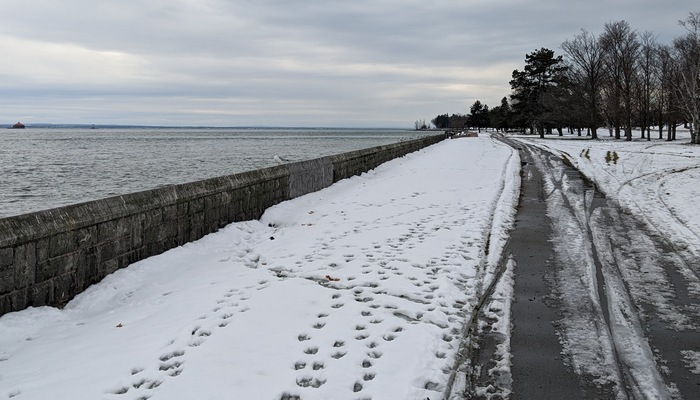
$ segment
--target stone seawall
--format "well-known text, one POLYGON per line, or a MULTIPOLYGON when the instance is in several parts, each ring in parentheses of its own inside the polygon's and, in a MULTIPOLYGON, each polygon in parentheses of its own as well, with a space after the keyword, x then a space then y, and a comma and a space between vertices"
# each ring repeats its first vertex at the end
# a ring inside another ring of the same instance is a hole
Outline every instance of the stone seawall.
POLYGON ((385 162, 439 142, 445 135, 437 135, 393 144, 194 182, 161 188, 0 219, 0 315, 34 306, 61 306, 88 287, 115 271, 135 262, 198 239, 231 223, 259 218, 267 208, 279 203, 329 186, 335 182, 370 170, 385 162))

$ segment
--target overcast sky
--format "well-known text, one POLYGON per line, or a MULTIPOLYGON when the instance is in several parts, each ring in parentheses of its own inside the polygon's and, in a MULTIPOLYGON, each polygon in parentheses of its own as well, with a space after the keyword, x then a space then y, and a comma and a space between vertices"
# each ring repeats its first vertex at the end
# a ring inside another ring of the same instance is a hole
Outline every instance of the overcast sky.
POLYGON ((235 126, 413 127, 415 119, 429 120, 442 113, 465 113, 476 99, 493 107, 508 93, 512 69, 522 69, 525 55, 544 46, 561 55, 561 43, 579 33, 581 28, 599 34, 606 22, 625 20, 638 32, 653 31, 663 44, 684 33, 677 22, 700 9, 697 0, 433 0, 302 0, 0 0, 0 123, 58 123, 235 126))

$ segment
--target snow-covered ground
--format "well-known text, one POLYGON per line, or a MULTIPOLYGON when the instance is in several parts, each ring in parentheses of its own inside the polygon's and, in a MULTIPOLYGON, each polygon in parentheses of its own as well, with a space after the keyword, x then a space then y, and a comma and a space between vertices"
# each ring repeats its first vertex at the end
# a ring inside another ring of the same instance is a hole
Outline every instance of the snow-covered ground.
POLYGON ((483 289, 488 283, 512 222, 519 186, 519 156, 514 150, 486 136, 448 140, 322 190, 270 208, 260 221, 237 222, 203 239, 137 263, 115 273, 76 297, 63 309, 42 307, 9 314, 0 318, 0 398, 27 399, 307 399, 439 399, 461 381, 455 374, 463 331, 483 289))
MULTIPOLYGON (((607 131, 599 130, 599 141, 578 141, 576 137, 565 135, 563 141, 557 136, 550 136, 545 140, 534 140, 530 142, 566 157, 608 197, 614 199, 630 212, 644 219, 650 228, 665 236, 679 249, 686 249, 696 255, 700 255, 700 217, 696 204, 700 196, 700 146, 689 145, 689 131, 679 129, 677 142, 654 139, 650 141, 639 139, 639 133, 635 132, 633 142, 608 138, 607 131)), ((696 266, 696 272, 700 272, 700 266, 696 266)), ((651 137, 658 137, 654 131, 651 137)))
MULTIPOLYGON (((484 288, 489 285, 512 223, 519 185, 520 155, 501 143, 484 136, 445 141, 318 192, 270 208, 260 220, 232 224, 217 233, 116 272, 77 297, 63 309, 34 308, 0 317, 0 398, 27 399, 305 399, 440 399, 459 390, 465 378, 453 372, 464 362, 459 358, 464 330, 484 288)), ((685 136, 677 142, 613 141, 603 136, 601 141, 520 138, 566 156, 606 194, 634 214, 641 216, 679 251, 700 255, 700 220, 694 202, 700 195, 700 147, 690 146, 685 136)), ((496 330, 508 331, 508 296, 512 296, 513 266, 511 262, 492 298, 504 304, 496 330)), ((700 371, 700 352, 686 351, 682 354, 690 370, 700 371)), ((499 370, 509 370, 508 342, 501 349, 499 370)))

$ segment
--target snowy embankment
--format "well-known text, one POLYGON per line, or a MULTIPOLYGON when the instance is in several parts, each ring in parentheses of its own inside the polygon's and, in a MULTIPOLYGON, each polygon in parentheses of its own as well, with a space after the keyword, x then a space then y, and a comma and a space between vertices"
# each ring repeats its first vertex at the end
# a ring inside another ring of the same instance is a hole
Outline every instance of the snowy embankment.
POLYGON ((440 399, 451 384, 465 324, 492 272, 491 267, 505 241, 517 199, 519 162, 517 153, 487 137, 448 140, 322 190, 270 208, 260 220, 232 224, 215 234, 118 271, 84 292, 62 309, 42 307, 9 314, 0 318, 0 398, 33 399, 306 399, 440 399))

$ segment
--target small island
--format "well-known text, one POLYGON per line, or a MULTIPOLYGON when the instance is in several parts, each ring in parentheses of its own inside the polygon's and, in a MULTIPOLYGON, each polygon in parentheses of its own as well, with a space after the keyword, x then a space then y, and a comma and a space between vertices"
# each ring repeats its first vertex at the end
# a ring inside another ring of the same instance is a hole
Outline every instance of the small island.
POLYGON ((20 122, 18 122, 13 125, 12 125, 11 129, 24 129, 25 127, 25 125, 20 122))

